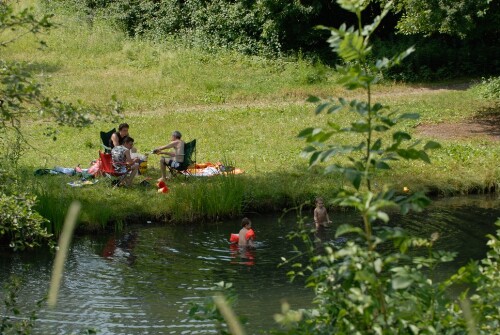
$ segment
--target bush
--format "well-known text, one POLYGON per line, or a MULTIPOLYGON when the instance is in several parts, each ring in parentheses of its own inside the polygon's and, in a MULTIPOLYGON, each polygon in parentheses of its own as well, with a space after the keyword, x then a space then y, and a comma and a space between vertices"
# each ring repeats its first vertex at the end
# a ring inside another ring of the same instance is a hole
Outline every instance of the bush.
POLYGON ((0 194, 0 234, 2 242, 6 243, 11 248, 15 251, 29 249, 42 245, 43 242, 50 239, 52 235, 48 233, 42 226, 47 221, 38 213, 33 210, 36 199, 34 196, 26 194, 10 195, 0 194))
POLYGON ((480 84, 473 85, 472 90, 481 97, 487 99, 500 99, 500 77, 491 77, 489 78, 483 78, 480 84))

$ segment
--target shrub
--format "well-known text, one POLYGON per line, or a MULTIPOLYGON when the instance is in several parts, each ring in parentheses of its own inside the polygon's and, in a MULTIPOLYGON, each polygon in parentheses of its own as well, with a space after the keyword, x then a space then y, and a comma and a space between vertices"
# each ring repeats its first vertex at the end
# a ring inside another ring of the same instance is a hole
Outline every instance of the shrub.
POLYGON ((483 78, 481 82, 473 87, 472 86, 472 90, 478 94, 481 98, 496 100, 500 99, 500 77, 491 77, 489 78, 483 78))
POLYGON ((43 226, 46 221, 42 216, 33 210, 36 199, 34 196, 28 194, 8 195, 1 193, 0 196, 0 239, 11 248, 15 251, 29 249, 39 246, 50 240, 51 236, 43 226))

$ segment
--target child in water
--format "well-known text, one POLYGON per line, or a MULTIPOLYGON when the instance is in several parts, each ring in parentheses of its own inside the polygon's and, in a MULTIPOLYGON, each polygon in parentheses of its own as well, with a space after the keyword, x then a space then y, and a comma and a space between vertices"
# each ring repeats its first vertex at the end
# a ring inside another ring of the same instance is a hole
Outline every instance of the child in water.
POLYGON ((242 227, 239 233, 238 245, 242 247, 255 247, 254 243, 255 235, 254 231, 251 228, 251 220, 246 217, 242 219, 242 227))
POLYGON ((315 200, 316 206, 314 210, 314 220, 315 226, 317 231, 323 229, 332 223, 329 218, 326 208, 324 206, 323 198, 319 197, 315 200))

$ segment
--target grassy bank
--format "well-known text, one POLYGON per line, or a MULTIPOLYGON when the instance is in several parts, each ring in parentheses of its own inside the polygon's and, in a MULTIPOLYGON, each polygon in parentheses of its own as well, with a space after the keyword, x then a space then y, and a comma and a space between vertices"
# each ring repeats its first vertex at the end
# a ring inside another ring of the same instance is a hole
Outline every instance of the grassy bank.
MULTIPOLYGON (((170 194, 158 194, 154 187, 135 186, 131 189, 113 189, 103 180, 95 185, 82 188, 71 188, 65 183, 76 178, 53 176, 33 177, 32 172, 39 168, 86 166, 97 157, 100 146, 99 131, 109 129, 118 125, 98 123, 84 129, 61 128, 56 142, 43 135, 47 125, 42 122, 26 120, 22 129, 30 146, 18 162, 26 185, 31 185, 40 200, 39 210, 56 225, 72 199, 79 199, 83 205, 82 221, 91 229, 100 229, 111 223, 119 225, 131 217, 148 217, 160 220, 188 221, 211 220, 256 211, 277 210, 310 200, 319 194, 328 199, 343 182, 339 176, 322 174, 321 167, 307 169, 307 161, 298 155, 305 144, 295 136, 305 127, 325 125, 328 119, 325 115, 315 116, 313 105, 304 102, 309 94, 321 96, 354 96, 357 92, 345 92, 335 82, 336 75, 331 69, 304 59, 287 59, 269 60, 222 51, 216 54, 185 48, 172 41, 156 44, 129 39, 102 21, 96 20, 91 23, 71 13, 55 13, 63 28, 52 31, 45 39, 49 48, 39 51, 33 40, 25 39, 1 52, 6 59, 28 62, 35 71, 39 80, 45 83, 47 93, 68 101, 79 101, 104 108, 112 94, 116 94, 125 106, 124 122, 128 122, 139 152, 146 152, 167 142, 172 130, 181 130, 185 140, 198 139, 197 162, 227 161, 244 170, 246 174, 221 178, 178 180, 170 182, 170 194)), ((419 125, 462 122, 487 111, 498 111, 498 102, 479 99, 472 91, 461 87, 442 89, 439 84, 414 86, 386 83, 375 88, 374 99, 396 110, 421 113, 421 120, 408 123, 404 128, 418 138, 438 140, 444 147, 432 153, 432 165, 415 162, 401 162, 377 181, 377 185, 388 183, 400 188, 407 186, 413 191, 421 190, 441 195, 497 190, 500 183, 500 141, 484 136, 460 139, 441 139, 419 133, 419 125)), ((156 179, 159 175, 157 157, 151 157, 147 176, 156 179)), ((333 136, 332 141, 344 143, 359 142, 354 138, 333 136)), ((348 115, 338 114, 338 123, 349 124, 348 115)))

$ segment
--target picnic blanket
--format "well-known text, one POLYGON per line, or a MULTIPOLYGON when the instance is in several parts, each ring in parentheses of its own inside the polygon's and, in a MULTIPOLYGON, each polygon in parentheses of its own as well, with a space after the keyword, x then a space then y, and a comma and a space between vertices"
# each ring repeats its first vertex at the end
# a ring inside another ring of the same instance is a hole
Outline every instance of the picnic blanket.
POLYGON ((200 163, 193 166, 189 167, 185 173, 191 176, 208 177, 223 174, 241 174, 245 172, 241 169, 230 166, 224 165, 221 163, 215 163, 207 162, 205 163, 200 163))

